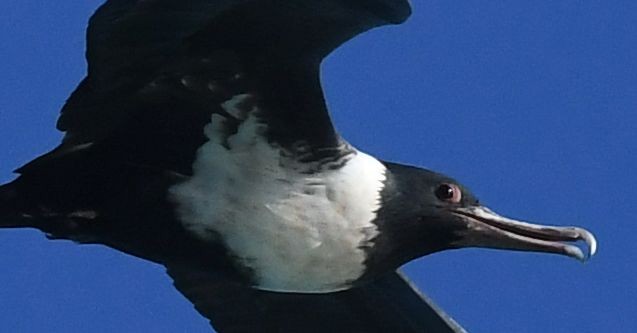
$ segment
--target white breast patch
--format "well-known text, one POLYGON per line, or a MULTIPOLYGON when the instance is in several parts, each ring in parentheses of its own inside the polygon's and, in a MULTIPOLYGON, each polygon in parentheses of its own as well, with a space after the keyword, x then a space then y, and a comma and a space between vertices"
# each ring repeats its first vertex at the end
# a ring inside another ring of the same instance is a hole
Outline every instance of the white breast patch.
MULTIPOLYGON (((299 164, 267 142, 261 134, 264 128, 255 115, 257 107, 249 112, 236 133, 227 138, 222 127, 227 119, 215 113, 204 131, 208 141, 198 151, 193 168, 194 174, 190 179, 171 188, 171 196, 178 205, 180 218, 185 227, 204 240, 220 237, 231 252, 255 273, 258 288, 269 290, 295 292, 326 292, 349 288, 348 283, 364 274, 366 254, 363 249, 379 232, 372 222, 375 218, 385 177, 385 167, 379 161, 364 153, 357 152, 345 157, 349 159, 341 169, 327 170, 305 175, 292 166, 299 164)), ((236 101, 224 104, 226 108, 232 108, 236 101)))

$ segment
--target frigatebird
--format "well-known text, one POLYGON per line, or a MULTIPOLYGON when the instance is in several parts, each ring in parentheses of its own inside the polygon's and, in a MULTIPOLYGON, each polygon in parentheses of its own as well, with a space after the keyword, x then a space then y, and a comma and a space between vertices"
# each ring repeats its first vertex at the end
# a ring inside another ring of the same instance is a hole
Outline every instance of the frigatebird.
POLYGON ((448 249, 475 246, 558 253, 584 260, 596 251, 594 236, 581 228, 537 226, 505 218, 482 206, 464 186, 444 175, 419 168, 379 160, 354 148, 336 133, 329 118, 319 80, 321 59, 345 41, 373 27, 404 22, 411 12, 408 1, 394 0, 224 0, 175 1, 161 0, 109 0, 91 18, 88 35, 88 74, 64 106, 57 127, 66 133, 59 147, 17 170, 19 178, 0 188, 0 225, 4 227, 28 227, 40 229, 51 238, 101 244, 166 266, 177 287, 220 332, 266 331, 421 332, 462 331, 456 324, 395 271, 413 258, 448 249), (564 242, 586 240, 590 253, 564 242))

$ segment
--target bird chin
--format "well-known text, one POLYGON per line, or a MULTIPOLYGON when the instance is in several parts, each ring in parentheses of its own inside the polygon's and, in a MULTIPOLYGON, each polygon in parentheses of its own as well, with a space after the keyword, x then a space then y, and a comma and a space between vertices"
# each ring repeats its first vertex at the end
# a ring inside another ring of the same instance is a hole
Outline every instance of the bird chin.
POLYGON ((460 231, 460 239, 453 244, 456 247, 478 247, 551 253, 565 255, 583 261, 595 254, 597 247, 597 241, 592 233, 584 229, 576 227, 563 227, 539 225, 507 218, 498 214, 483 206, 451 208, 451 213, 459 217, 466 226, 464 230, 460 231), (579 241, 583 241, 586 245, 586 253, 578 246, 574 244, 579 241))

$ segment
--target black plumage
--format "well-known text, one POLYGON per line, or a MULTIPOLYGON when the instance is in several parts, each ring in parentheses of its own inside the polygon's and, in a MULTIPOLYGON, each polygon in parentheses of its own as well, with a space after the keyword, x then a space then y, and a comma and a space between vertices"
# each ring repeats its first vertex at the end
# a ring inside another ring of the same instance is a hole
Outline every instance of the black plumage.
POLYGON ((66 133, 59 147, 18 169, 19 179, 0 187, 0 227, 35 227, 54 239, 70 239, 80 243, 103 244, 132 255, 166 266, 178 289, 222 332, 319 332, 332 331, 355 332, 458 332, 463 330, 395 271, 409 260, 441 250, 469 246, 493 247, 561 253, 584 260, 585 254, 560 241, 586 240, 594 253, 595 241, 591 234, 580 228, 530 227, 499 216, 480 205, 474 196, 450 177, 426 170, 387 162, 377 162, 384 170, 382 183, 378 182, 379 207, 369 225, 378 229, 378 236, 360 245, 366 256, 364 274, 346 283, 346 290, 315 293, 289 293, 260 290, 258 275, 228 247, 222 234, 212 231, 204 238, 186 227, 177 202, 170 196, 171 188, 195 177, 194 165, 202 146, 209 140, 204 130, 215 114, 225 120, 217 130, 224 137, 223 147, 230 149, 232 139, 253 109, 263 128, 258 134, 280 153, 281 160, 291 160, 303 166, 298 170, 281 163, 280 168, 318 177, 339 172, 359 153, 336 132, 329 117, 319 79, 321 60, 340 44, 371 28, 404 22, 412 11, 407 0, 190 0, 177 2, 166 0, 109 0, 90 19, 87 50, 88 73, 62 109, 57 128, 66 133), (240 103, 230 110, 223 104, 240 96, 240 103))

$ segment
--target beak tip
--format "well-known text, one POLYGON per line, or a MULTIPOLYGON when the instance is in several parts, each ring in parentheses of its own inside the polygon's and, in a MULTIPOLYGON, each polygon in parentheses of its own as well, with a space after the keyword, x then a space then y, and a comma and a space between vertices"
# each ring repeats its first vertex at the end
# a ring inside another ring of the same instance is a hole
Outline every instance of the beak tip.
POLYGON ((591 257, 596 254, 597 250, 597 241, 593 234, 589 232, 586 232, 585 236, 585 240, 589 247, 589 257, 591 257))
POLYGON ((586 256, 582 250, 579 247, 571 245, 568 245, 563 248, 563 253, 570 257, 574 258, 581 262, 585 262, 591 256, 586 256))
POLYGON ((588 247, 588 255, 586 259, 588 259, 595 255, 597 251, 598 245, 597 241, 595 237, 592 233, 587 230, 579 228, 578 233, 579 231, 580 236, 579 238, 585 242, 588 247))

